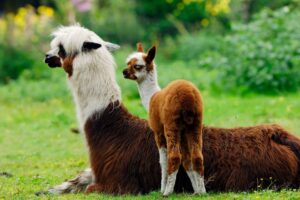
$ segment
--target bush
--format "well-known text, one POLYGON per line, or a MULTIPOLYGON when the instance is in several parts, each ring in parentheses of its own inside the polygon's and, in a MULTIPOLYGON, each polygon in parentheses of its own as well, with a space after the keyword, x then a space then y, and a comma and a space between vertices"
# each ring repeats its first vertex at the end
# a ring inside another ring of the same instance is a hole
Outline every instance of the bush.
MULTIPOLYGON (((26 77, 35 79, 46 76, 45 70, 41 67, 43 59, 43 52, 47 51, 44 47, 44 41, 48 40, 49 31, 52 30, 53 25, 52 20, 54 11, 50 8, 45 6, 40 6, 37 10, 30 6, 20 7, 16 14, 10 13, 0 17, 0 83, 6 83, 11 80, 16 79, 25 71, 27 71, 26 77)), ((47 48, 48 50, 48 43, 47 48)))
POLYGON ((178 59, 187 61, 187 65, 217 71, 217 76, 211 82, 213 87, 219 90, 236 91, 240 92, 251 91, 262 93, 271 93, 283 91, 297 91, 300 87, 300 25, 299 21, 300 17, 300 11, 296 10, 291 11, 288 6, 276 11, 264 10, 257 15, 251 23, 247 24, 237 24, 233 26, 233 30, 225 36, 218 35, 205 32, 183 36, 179 36, 176 40, 170 39, 166 40, 162 51, 167 59, 171 60, 178 59))
POLYGON ((227 58, 228 62, 220 69, 220 84, 222 87, 227 86, 227 88, 242 88, 259 92, 296 91, 300 86, 300 26, 299 22, 300 16, 300 11, 291 12, 288 6, 274 12, 267 10, 262 11, 255 19, 254 21, 247 25, 238 25, 234 27, 234 34, 225 38, 226 50, 224 47, 224 54, 227 58))
POLYGON ((2 83, 6 83, 10 81, 12 79, 17 79, 24 69, 25 71, 26 67, 27 69, 32 68, 32 67, 34 63, 34 59, 29 52, 23 50, 25 49, 21 49, 4 46, 0 45, 0 80, 2 83))

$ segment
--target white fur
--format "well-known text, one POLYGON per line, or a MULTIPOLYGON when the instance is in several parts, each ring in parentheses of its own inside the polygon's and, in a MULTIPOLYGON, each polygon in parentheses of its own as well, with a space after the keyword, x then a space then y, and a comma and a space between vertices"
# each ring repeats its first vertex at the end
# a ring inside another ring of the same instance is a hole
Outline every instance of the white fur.
POLYGON ((168 175, 167 180, 167 182, 165 190, 163 194, 165 196, 167 196, 173 193, 176 180, 176 175, 177 177, 178 170, 172 173, 173 174, 168 175))
POLYGON ((64 182, 60 185, 55 186, 55 187, 48 190, 49 193, 54 194, 73 193, 81 192, 85 191, 86 187, 93 182, 93 175, 91 169, 87 169, 81 173, 75 178, 71 180, 64 182))
POLYGON ((75 26, 61 27, 52 34, 54 38, 51 43, 52 51, 57 51, 59 44, 62 44, 68 54, 78 53, 73 61, 73 74, 68 80, 74 99, 76 105, 77 115, 81 131, 82 131, 85 123, 88 118, 96 112, 100 111, 99 115, 110 103, 121 100, 121 93, 115 77, 115 62, 106 45, 109 44, 103 40, 93 32, 78 25, 75 26), (83 43, 86 42, 93 42, 101 44, 103 46, 95 50, 88 52, 83 52, 81 51, 83 43))
POLYGON ((193 170, 192 171, 192 166, 190 171, 189 169, 187 172, 188 176, 191 181, 194 192, 196 194, 206 193, 205 185, 204 181, 204 177, 202 176, 197 172, 193 170))
MULTIPOLYGON (((157 78, 156 66, 155 63, 152 71, 147 71, 145 68, 139 71, 135 71, 135 75, 137 78, 138 88, 142 103, 145 109, 149 112, 150 101, 152 96, 157 92, 161 90, 160 86, 159 86, 157 78)), ((126 63, 133 59, 137 59, 136 65, 140 65, 147 65, 146 64, 143 58, 144 54, 145 53, 137 52, 132 54, 127 58, 126 63)))
POLYGON ((204 177, 199 174, 198 172, 194 171, 193 172, 194 180, 196 181, 196 185, 197 185, 196 189, 194 189, 194 193, 197 194, 207 193, 206 192, 206 190, 204 181, 204 177))
POLYGON ((194 171, 193 170, 189 170, 187 171, 186 171, 189 178, 192 184, 192 185, 194 192, 197 190, 198 186, 197 187, 197 182, 194 175, 194 171))
POLYGON ((159 151, 159 161, 161 168, 161 193, 164 193, 166 187, 167 179, 167 149, 165 148, 160 148, 159 151))

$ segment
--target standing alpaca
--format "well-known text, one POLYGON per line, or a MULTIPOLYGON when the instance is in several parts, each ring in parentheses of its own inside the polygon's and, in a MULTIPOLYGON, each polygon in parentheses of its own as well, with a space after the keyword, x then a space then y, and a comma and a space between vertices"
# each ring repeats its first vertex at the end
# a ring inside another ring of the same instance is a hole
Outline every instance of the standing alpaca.
MULTIPOLYGON (((92 170, 87 170, 74 179, 67 181, 48 190, 51 193, 56 194, 94 190, 111 194, 130 194, 146 193, 159 188, 161 174, 158 153, 153 135, 147 121, 131 115, 121 103, 121 94, 115 78, 114 59, 108 51, 116 46, 102 40, 94 33, 79 26, 61 27, 54 34, 54 38, 51 44, 51 49, 46 56, 45 62, 51 67, 62 66, 66 73, 77 107, 77 115, 88 145, 92 170)), ((277 125, 260 125, 258 126, 234 128, 229 129, 209 127, 203 127, 203 151, 205 170, 205 176, 207 180, 206 189, 213 191, 242 191, 256 189, 257 181, 263 178, 267 181, 272 177, 272 186, 279 187, 297 187, 299 183, 299 161, 300 155, 299 150, 300 140, 277 125)), ((180 169, 177 176, 175 191, 192 191, 187 175, 180 169)), ((264 188, 269 187, 268 181, 261 186, 264 188)))
POLYGON ((182 164, 190 179, 195 193, 205 193, 204 178, 203 179, 204 171, 202 149, 202 125, 203 107, 202 98, 197 88, 191 83, 187 81, 181 80, 174 81, 162 90, 158 86, 156 67, 154 60, 156 49, 155 45, 150 49, 147 54, 143 53, 142 43, 138 43, 138 52, 131 55, 127 60, 128 68, 123 71, 125 77, 129 78, 135 76, 134 80, 138 83, 139 92, 144 106, 149 113, 149 123, 154 133, 156 143, 159 150, 160 162, 162 172, 161 187, 161 191, 164 195, 168 195, 172 193, 175 185, 176 177, 180 164, 182 164), (129 72, 135 71, 140 73, 132 74, 129 72))

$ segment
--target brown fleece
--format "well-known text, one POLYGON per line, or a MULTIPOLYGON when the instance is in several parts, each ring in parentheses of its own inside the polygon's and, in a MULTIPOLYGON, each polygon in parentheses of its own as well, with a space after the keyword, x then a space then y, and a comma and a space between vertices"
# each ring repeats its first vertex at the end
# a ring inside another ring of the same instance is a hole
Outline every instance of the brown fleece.
POLYGON ((158 148, 167 148, 168 164, 168 173, 169 175, 178 170, 181 163, 185 169, 189 171, 191 167, 195 171, 203 175, 204 171, 202 149, 202 125, 203 107, 202 98, 197 88, 190 82, 183 80, 178 80, 172 82, 165 88, 158 92, 151 98, 149 112, 149 123, 154 133, 158 148))
MULTIPOLYGON (((299 167, 297 154, 293 152, 291 145, 300 150, 300 140, 286 131, 278 125, 261 125, 260 126, 233 128, 235 129, 228 129, 208 127, 203 127, 203 154, 204 158, 206 189, 209 191, 243 191, 257 189, 258 185, 262 188, 273 187, 277 188, 286 187, 299 187, 299 167), (274 138, 278 138, 279 142, 274 138), (288 143, 287 145, 281 143, 288 143)), ((95 184, 89 186, 87 192, 97 191, 112 194, 129 194, 147 193, 160 188, 160 168, 158 160, 158 152, 152 132, 148 125, 147 121, 138 118, 130 114, 123 105, 117 107, 116 103, 109 105, 105 111, 99 116, 97 112, 91 117, 87 121, 85 125, 85 132, 90 152, 90 158, 91 166, 95 176, 95 184)), ((177 176, 175 191, 192 191, 191 184, 181 167, 177 176)))

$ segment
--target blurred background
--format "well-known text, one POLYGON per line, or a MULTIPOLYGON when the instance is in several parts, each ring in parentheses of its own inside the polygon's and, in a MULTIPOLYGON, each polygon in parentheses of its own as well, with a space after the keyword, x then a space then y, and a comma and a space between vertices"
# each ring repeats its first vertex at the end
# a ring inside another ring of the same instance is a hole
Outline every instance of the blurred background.
MULTIPOLYGON (((94 31, 105 40, 122 45, 121 49, 113 53, 118 66, 116 76, 121 87, 123 102, 130 112, 143 118, 147 118, 147 114, 141 104, 136 84, 132 81, 123 79, 122 73, 127 56, 135 50, 136 43, 142 41, 146 50, 153 44, 158 45, 156 61, 158 67, 159 81, 162 87, 175 79, 184 79, 192 81, 201 91, 204 101, 204 123, 211 126, 226 127, 249 126, 266 123, 278 123, 293 133, 300 135, 300 0, 82 0, 0 0, 0 199, 35 199, 34 193, 48 188, 74 176, 88 166, 87 153, 83 138, 69 132, 70 128, 77 128, 74 105, 66 83, 66 73, 60 68, 50 69, 44 62, 44 54, 50 49, 51 33, 57 26, 78 23, 94 31)), ((262 192, 258 193, 224 194, 224 199, 234 199, 238 198, 257 199, 259 193, 267 198, 287 199, 285 192, 262 192)), ((66 199, 78 199, 99 198, 99 196, 64 195, 59 198, 66 199)), ((299 199, 300 192, 289 191, 289 198, 299 199)))
POLYGON ((48 69, 42 64, 43 55, 48 49, 51 31, 59 25, 66 25, 78 22, 94 31, 106 40, 121 44, 124 53, 120 63, 123 65, 126 55, 138 41, 143 41, 147 47, 154 43, 159 45, 159 59, 166 63, 170 62, 182 67, 183 73, 185 69, 205 70, 205 82, 198 82, 199 87, 219 92, 232 92, 240 94, 249 92, 262 93, 276 93, 286 91, 297 91, 300 86, 300 5, 299 0, 151 0, 130 0, 126 1, 118 0, 1 0, 0 5, 0 85, 7 84, 21 77, 33 80, 49 78, 50 74, 48 69))

